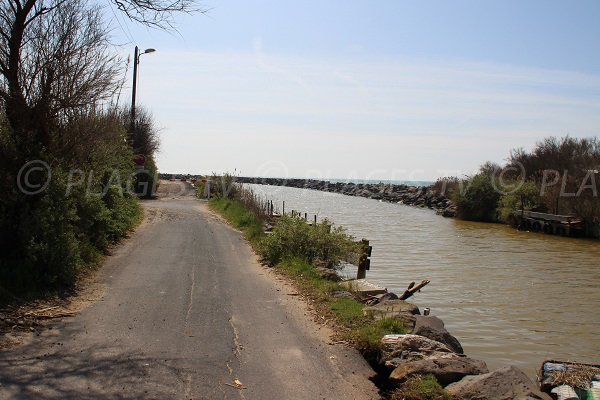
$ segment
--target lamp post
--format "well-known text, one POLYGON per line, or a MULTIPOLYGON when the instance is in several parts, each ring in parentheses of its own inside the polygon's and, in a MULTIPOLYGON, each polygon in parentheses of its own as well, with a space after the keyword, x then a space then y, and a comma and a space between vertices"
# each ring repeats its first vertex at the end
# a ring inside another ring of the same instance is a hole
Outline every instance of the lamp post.
POLYGON ((135 126, 135 119, 136 97, 137 81, 139 58, 141 55, 155 52, 156 50, 152 48, 149 48, 140 53, 137 45, 134 52, 133 71, 132 101, 131 106, 131 130, 133 133, 135 126))

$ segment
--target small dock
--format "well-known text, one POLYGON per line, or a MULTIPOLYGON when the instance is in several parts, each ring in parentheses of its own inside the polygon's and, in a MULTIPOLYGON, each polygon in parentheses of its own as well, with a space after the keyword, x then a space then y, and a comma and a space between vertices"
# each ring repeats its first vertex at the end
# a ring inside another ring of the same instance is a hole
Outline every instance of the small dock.
POLYGON ((565 236, 575 236, 581 234, 584 229, 584 222, 580 217, 569 215, 561 215, 529 211, 517 210, 515 213, 518 223, 518 229, 536 232, 543 232, 547 234, 551 234, 565 236))

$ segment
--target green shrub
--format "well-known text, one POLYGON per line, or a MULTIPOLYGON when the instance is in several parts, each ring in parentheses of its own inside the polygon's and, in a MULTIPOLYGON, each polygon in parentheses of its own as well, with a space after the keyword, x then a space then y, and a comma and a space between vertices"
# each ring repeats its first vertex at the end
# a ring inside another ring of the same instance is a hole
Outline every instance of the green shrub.
POLYGON ((497 188, 492 175, 481 173, 469 178, 462 183, 462 190, 455 192, 453 199, 457 207, 457 217, 465 220, 493 222, 497 220, 496 213, 496 209, 500 196, 500 192, 497 188))
POLYGON ((446 177, 438 178, 431 187, 431 189, 436 196, 443 196, 451 198, 460 190, 461 183, 459 178, 453 176, 451 177, 446 177))
POLYGON ((308 225, 303 218, 285 215, 281 217, 275 226, 271 234, 264 237, 259 244, 259 251, 270 264, 274 265, 287 258, 298 258, 307 262, 312 263, 318 260, 330 267, 335 267, 342 261, 358 251, 358 246, 353 237, 347 234, 343 228, 337 227, 332 229, 330 224, 326 219, 315 226, 308 225))
POLYGON ((519 209, 530 210, 537 205, 539 198, 539 190, 535 183, 530 181, 524 182, 513 182, 508 186, 506 188, 505 192, 501 197, 498 204, 498 217, 500 221, 514 225, 516 222, 514 214, 519 209))
POLYGON ((238 189, 235 183, 236 175, 228 172, 220 175, 214 172, 213 172, 211 176, 200 182, 196 190, 198 198, 219 199, 232 199, 237 198, 237 191, 238 189))
MULTIPOLYGON (((96 266, 107 247, 121 238, 139 222, 142 214, 137 197, 127 192, 127 180, 133 173, 133 153, 125 141, 126 133, 116 119, 108 114, 81 116, 69 125, 57 128, 63 135, 64 143, 57 140, 55 153, 51 152, 38 156, 52 167, 52 175, 47 188, 39 194, 25 196, 15 185, 19 162, 15 161, 13 166, 7 169, 7 180, 0 182, 3 189, 0 194, 0 301, 7 301, 19 297, 39 295, 72 285, 79 274, 96 266), (82 171, 75 174, 71 171, 82 171)), ((13 151, 10 140, 4 134, 0 144, 0 152, 5 154, 13 151)))
POLYGON ((434 375, 429 374, 424 376, 417 376, 409 379, 400 386, 391 396, 391 400, 451 400, 454 398, 448 392, 443 389, 435 377, 434 375))
POLYGON ((134 193, 139 197, 145 199, 153 198, 158 187, 158 180, 157 182, 158 171, 153 156, 145 156, 145 163, 143 169, 135 172, 134 193))

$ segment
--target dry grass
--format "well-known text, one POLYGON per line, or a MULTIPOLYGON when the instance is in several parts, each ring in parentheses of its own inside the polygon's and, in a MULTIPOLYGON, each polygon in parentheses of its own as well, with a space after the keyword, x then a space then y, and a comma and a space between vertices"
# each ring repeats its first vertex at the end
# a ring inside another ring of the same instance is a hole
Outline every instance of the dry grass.
POLYGON ((547 373, 547 384, 554 386, 565 385, 581 389, 589 389, 591 384, 592 378, 596 375, 600 375, 600 368, 585 365, 571 364, 567 364, 567 371, 555 371, 547 373))

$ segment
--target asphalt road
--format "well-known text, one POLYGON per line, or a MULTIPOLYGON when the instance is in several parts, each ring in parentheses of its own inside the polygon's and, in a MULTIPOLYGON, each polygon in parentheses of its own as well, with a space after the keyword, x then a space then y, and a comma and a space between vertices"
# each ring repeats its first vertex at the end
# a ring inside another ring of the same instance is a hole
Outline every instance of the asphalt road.
POLYGON ((261 266, 240 233, 229 227, 210 212, 205 203, 195 199, 185 189, 159 199, 144 203, 147 217, 136 233, 109 256, 95 283, 106 288, 98 300, 74 317, 55 322, 24 345, 0 352, 0 398, 5 399, 301 399, 362 399, 377 398, 376 389, 368 379, 372 371, 357 352, 342 345, 330 345, 326 329, 314 323, 304 304, 287 284, 278 279, 269 269, 261 266), (236 379, 244 388, 236 388, 236 379))

